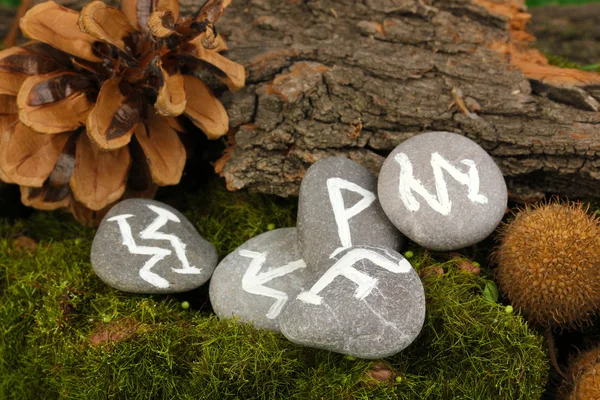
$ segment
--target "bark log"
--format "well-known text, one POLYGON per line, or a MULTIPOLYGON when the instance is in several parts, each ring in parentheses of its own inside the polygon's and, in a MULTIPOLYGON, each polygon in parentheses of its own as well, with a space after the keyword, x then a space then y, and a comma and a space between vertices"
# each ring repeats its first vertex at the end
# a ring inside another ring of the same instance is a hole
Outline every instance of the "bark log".
MULTIPOLYGON (((503 171, 513 198, 537 198, 546 193, 599 197, 600 190, 600 74, 550 67, 541 53, 528 47, 533 38, 525 29, 530 17, 521 0, 234 0, 216 27, 226 37, 230 50, 227 56, 247 67, 247 87, 232 95, 223 90, 221 97, 229 112, 231 125, 230 144, 227 154, 215 165, 232 190, 242 188, 285 196, 296 195, 305 170, 318 159, 331 155, 345 155, 377 173, 387 153, 404 140, 424 131, 448 131, 460 133, 474 140, 490 153, 503 171)), ((184 0, 182 11, 192 12, 198 5, 184 0)), ((218 91, 218 82, 210 82, 218 91)))
POLYGON ((346 155, 377 173, 387 153, 405 139, 424 131, 444 130, 461 133, 476 141, 494 157, 507 179, 511 195, 538 196, 542 193, 558 193, 573 196, 598 196, 600 192, 600 75, 550 67, 541 53, 527 48, 533 38, 524 30, 529 17, 520 1, 459 0, 425 1, 420 0, 304 1, 256 0, 236 3, 220 26, 228 38, 233 58, 245 64, 249 72, 248 87, 228 102, 235 134, 230 155, 218 166, 232 189, 247 188, 283 195, 295 195, 306 168, 313 162, 328 155, 346 155))

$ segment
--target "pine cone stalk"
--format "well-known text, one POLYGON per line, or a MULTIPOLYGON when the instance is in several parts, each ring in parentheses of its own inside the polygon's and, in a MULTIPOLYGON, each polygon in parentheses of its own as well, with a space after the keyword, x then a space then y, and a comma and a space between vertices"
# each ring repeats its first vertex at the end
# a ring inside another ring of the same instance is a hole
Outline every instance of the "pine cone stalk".
POLYGON ((232 92, 244 86, 245 72, 243 67, 219 54, 227 48, 213 26, 231 0, 208 0, 200 10, 187 18, 180 17, 178 0, 123 0, 118 9, 99 1, 92 1, 79 13, 49 1, 32 7, 19 22, 23 35, 34 40, 26 44, 0 52, 0 180, 20 185, 22 203, 40 209, 69 209, 82 223, 95 224, 105 211, 122 198, 153 196, 158 186, 177 184, 180 180, 186 159, 186 150, 179 137, 183 130, 177 118, 184 115, 204 132, 209 139, 217 139, 227 133, 229 122, 225 109, 204 82, 197 78, 199 70, 208 69, 232 92))

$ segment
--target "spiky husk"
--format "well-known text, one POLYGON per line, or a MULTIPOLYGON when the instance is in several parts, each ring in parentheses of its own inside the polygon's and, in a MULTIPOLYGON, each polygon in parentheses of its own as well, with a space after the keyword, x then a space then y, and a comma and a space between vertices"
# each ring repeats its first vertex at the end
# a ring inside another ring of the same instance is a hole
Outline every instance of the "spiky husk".
POLYGON ((527 206, 516 213, 512 222, 502 225, 499 236, 500 244, 494 254, 493 258, 497 264, 496 276, 500 287, 514 306, 520 309, 529 322, 552 328, 567 328, 585 325, 591 315, 597 311, 600 305, 600 227, 598 217, 590 216, 580 203, 563 203, 553 201, 543 204, 527 206))
POLYGON ((558 398, 562 400, 583 400, 600 399, 600 374, 597 372, 600 367, 600 347, 595 348, 582 353, 570 362, 567 375, 569 379, 565 381, 560 389, 558 398))

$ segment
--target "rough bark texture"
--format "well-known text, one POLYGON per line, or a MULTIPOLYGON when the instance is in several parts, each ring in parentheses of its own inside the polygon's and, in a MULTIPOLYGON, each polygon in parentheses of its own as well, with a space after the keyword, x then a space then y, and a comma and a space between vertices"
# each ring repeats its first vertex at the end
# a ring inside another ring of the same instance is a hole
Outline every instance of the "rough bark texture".
MULTIPOLYGON (((524 30, 529 18, 520 0, 234 0, 218 24, 219 32, 227 37, 230 58, 243 64, 248 72, 247 87, 233 95, 223 91, 222 100, 228 109, 232 127, 228 152, 216 165, 231 189, 243 188, 286 196, 297 194, 300 182, 307 168, 318 159, 331 155, 345 155, 377 173, 387 153, 402 141, 421 132, 439 130, 459 132, 476 141, 493 156, 505 175, 512 197, 537 198, 543 193, 558 193, 573 196, 598 196, 600 192, 600 75, 551 67, 539 52, 527 48, 533 37, 524 30)), ((183 11, 191 11, 199 6, 183 0, 183 11)))
POLYGON ((577 6, 551 6, 536 8, 531 10, 533 16, 532 20, 531 29, 536 38, 536 47, 555 55, 559 55, 582 64, 582 65, 600 63, 600 3, 577 6))

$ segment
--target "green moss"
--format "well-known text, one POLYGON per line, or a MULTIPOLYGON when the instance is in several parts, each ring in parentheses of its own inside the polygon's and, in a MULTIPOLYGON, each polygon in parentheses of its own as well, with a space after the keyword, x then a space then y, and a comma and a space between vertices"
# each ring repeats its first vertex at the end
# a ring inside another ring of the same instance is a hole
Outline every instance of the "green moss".
POLYGON ((600 72, 600 64, 596 64, 582 65, 572 61, 564 57, 544 52, 544 54, 548 60, 549 64, 563 68, 571 68, 583 70, 585 71, 600 72))
POLYGON ((202 236, 215 245, 221 258, 230 253, 242 243, 259 234, 275 228, 291 227, 295 225, 295 217, 297 210, 297 205, 295 200, 255 194, 254 195, 243 192, 231 192, 224 190, 219 182, 213 182, 206 191, 200 194, 189 195, 186 200, 187 216, 195 225, 202 236))
MULTIPOLYGON (((398 355, 398 366, 415 378, 414 385, 415 399, 418 392, 429 392, 433 398, 472 399, 535 399, 541 395, 548 372, 541 338, 535 331, 531 330, 522 318, 506 311, 506 307, 484 297, 487 279, 460 270, 457 265, 459 260, 452 260, 442 264, 432 264, 437 268, 442 267, 445 272, 443 276, 431 275, 423 280, 426 292, 428 320, 422 334, 416 344, 398 355)), ((420 265, 430 265, 432 261, 424 258, 420 265)), ((411 386, 411 377, 404 379, 411 386)), ((424 268, 417 264, 417 269, 424 268)))
MULTIPOLYGON (((130 295, 111 289, 98 280, 91 270, 89 256, 93 230, 81 228, 68 217, 53 213, 35 213, 29 220, 0 224, 0 399, 58 398, 81 399, 276 399, 280 398, 303 399, 538 399, 546 382, 548 367, 541 339, 518 315, 506 313, 505 307, 482 297, 488 279, 460 271, 455 260, 440 264, 416 247, 411 261, 417 269, 442 268, 445 274, 424 279, 427 301, 427 321, 420 338, 405 351, 386 360, 396 373, 390 383, 368 383, 365 375, 373 362, 294 345, 280 335, 231 321, 220 321, 208 312, 192 307, 184 309, 177 297, 130 295), (31 252, 16 249, 13 238, 25 233, 44 240, 31 252)), ((187 214, 207 238, 217 243, 221 256, 274 223, 278 227, 294 225, 294 202, 257 195, 231 194, 213 186, 203 198, 189 197, 187 214)))

